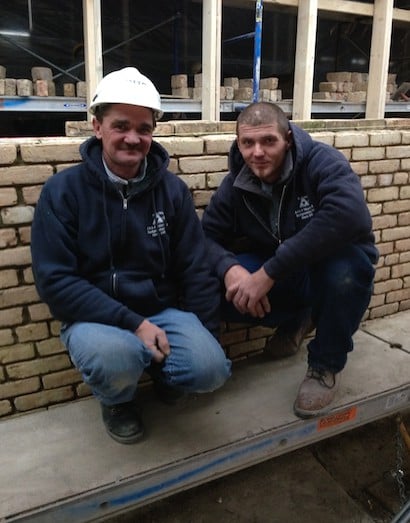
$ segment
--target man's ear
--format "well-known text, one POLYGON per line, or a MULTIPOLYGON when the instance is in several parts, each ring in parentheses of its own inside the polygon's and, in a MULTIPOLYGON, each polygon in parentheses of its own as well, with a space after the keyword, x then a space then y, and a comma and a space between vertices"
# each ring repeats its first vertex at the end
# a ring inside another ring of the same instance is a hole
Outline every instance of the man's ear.
POLYGON ((287 144, 286 148, 288 151, 293 144, 292 130, 288 130, 286 137, 287 144))
POLYGON ((100 127, 101 129, 101 124, 96 117, 93 117, 92 122, 93 129, 95 136, 99 139, 101 138, 101 134, 100 127))

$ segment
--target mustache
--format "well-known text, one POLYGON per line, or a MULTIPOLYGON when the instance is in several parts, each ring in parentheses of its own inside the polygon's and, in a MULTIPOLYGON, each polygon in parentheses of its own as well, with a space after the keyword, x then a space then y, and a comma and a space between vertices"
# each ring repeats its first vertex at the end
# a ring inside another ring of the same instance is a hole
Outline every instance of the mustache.
POLYGON ((141 146, 137 145, 123 144, 122 143, 121 150, 127 150, 132 151, 139 150, 139 147, 141 146))

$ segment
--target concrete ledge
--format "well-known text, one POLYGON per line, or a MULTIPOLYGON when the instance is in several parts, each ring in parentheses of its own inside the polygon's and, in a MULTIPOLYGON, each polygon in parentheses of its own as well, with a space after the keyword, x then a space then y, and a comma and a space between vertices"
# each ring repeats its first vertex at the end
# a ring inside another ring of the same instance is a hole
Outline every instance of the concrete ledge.
POLYGON ((117 444, 104 433, 98 403, 92 399, 83 400, 14 418, 2 422, 0 489, 0 520, 50 523, 83 522, 113 515, 150 502, 364 424, 410 407, 410 384, 408 373, 410 358, 410 310, 390 317, 364 323, 355 338, 356 347, 343 374, 341 390, 333 409, 326 417, 302 421, 293 415, 292 406, 297 387, 305 372, 305 350, 287 360, 268 362, 256 357, 235 366, 233 375, 225 387, 210 395, 194 396, 174 407, 166 407, 155 400, 150 390, 142 391, 143 414, 148 436, 140 444, 129 446, 117 444))

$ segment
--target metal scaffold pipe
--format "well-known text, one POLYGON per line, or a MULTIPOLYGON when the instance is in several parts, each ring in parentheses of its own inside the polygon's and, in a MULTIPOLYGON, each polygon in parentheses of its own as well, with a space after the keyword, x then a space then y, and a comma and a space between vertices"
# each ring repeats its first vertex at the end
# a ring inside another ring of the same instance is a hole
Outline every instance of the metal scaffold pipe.
POLYGON ((257 102, 259 99, 260 69, 261 59, 262 26, 263 12, 263 0, 256 0, 255 17, 255 26, 254 49, 253 79, 253 101, 257 102))

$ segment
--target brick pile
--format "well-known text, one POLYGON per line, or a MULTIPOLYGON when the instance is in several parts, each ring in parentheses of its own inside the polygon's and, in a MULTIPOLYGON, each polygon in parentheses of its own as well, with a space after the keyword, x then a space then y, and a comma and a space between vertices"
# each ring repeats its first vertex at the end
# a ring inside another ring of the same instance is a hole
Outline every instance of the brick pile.
MULTIPOLYGON (((31 67, 31 79, 25 78, 22 79, 8 78, 6 74, 7 72, 6 67, 0 65, 0 96, 15 96, 28 97, 26 96, 52 97, 56 96, 56 87, 53 78, 53 74, 51 69, 46 67, 31 67)), ((63 84, 63 96, 68 97, 86 97, 86 83, 82 81, 75 83, 67 83, 63 84)))
MULTIPOLYGON (((237 77, 228 77, 224 79, 223 84, 220 88, 220 100, 252 101, 253 96, 253 78, 241 79, 237 77)), ((172 95, 187 99, 191 98, 198 101, 202 100, 202 73, 198 73, 193 76, 194 87, 188 87, 188 75, 184 74, 174 75, 171 76, 171 83, 172 95)), ((282 91, 278 88, 279 82, 278 77, 260 78, 259 91, 259 100, 276 102, 282 100, 282 91)))
MULTIPOLYGON (((368 73, 350 72, 328 72, 326 76, 326 82, 319 82, 319 92, 313 92, 313 100, 344 101, 358 103, 365 102, 367 98, 368 84, 368 73)), ((386 90, 386 101, 390 101, 392 94, 397 90, 396 78, 397 74, 388 74, 386 90)))

